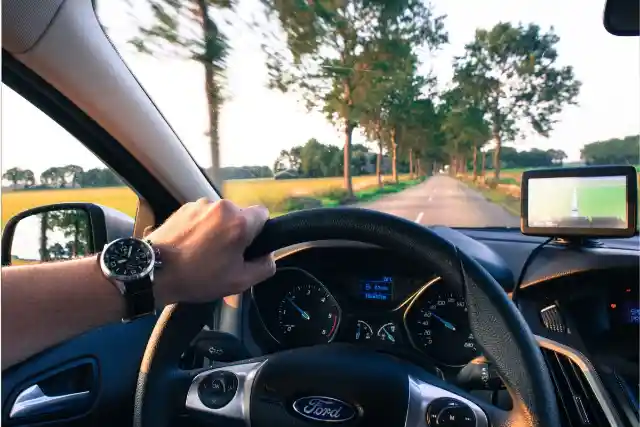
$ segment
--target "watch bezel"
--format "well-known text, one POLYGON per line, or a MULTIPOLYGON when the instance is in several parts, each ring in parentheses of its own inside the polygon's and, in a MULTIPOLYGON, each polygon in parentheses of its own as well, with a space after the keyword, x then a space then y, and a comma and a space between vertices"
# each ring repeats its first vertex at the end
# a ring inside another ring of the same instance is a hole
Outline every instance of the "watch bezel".
POLYGON ((152 279, 152 272, 153 272, 156 260, 155 251, 153 247, 147 241, 133 237, 124 237, 112 241, 105 245, 100 255, 100 267, 104 275, 109 279, 124 282, 122 283, 127 283, 149 277, 152 279), (138 243, 140 243, 144 246, 146 246, 151 255, 149 265, 140 273, 133 275, 120 275, 112 272, 105 262, 105 255, 110 247, 119 242, 125 241, 126 240, 134 240, 138 243))

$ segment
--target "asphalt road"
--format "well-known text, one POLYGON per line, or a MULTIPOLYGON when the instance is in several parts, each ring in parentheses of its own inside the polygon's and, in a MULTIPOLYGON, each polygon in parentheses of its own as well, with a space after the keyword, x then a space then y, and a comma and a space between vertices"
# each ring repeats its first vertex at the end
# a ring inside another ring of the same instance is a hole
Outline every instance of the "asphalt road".
POLYGON ((444 175, 439 175, 430 178, 425 182, 396 194, 392 194, 373 202, 362 204, 361 207, 378 210, 406 218, 425 225, 444 225, 452 227, 519 227, 519 218, 513 215, 500 206, 486 200, 481 194, 455 179, 444 175))

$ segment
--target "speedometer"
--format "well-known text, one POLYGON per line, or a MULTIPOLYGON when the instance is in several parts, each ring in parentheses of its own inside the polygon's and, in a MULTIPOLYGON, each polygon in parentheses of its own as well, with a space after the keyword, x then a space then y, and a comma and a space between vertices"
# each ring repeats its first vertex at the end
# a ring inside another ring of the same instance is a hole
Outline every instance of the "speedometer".
POLYGON ((282 336, 289 344, 300 345, 310 345, 331 342, 335 336, 340 322, 340 309, 338 303, 320 281, 308 280, 303 283, 294 286, 284 297, 281 301, 278 308, 278 318, 282 336))
POLYGON ((409 307, 405 317, 405 326, 414 346, 428 354, 435 359, 444 364, 452 366, 460 366, 467 363, 479 354, 474 337, 470 329, 466 304, 462 297, 452 292, 440 292, 430 293, 428 288, 423 295, 419 296, 409 307))

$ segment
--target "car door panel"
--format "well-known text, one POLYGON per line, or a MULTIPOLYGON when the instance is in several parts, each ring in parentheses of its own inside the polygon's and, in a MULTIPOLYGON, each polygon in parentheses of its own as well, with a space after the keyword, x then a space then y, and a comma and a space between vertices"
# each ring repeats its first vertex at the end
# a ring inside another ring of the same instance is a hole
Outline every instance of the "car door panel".
POLYGON ((133 408, 133 394, 143 352, 157 317, 147 317, 128 323, 111 324, 86 333, 40 354, 2 373, 2 424, 10 426, 39 425, 64 426, 87 425, 100 426, 129 424, 133 408), (31 411, 23 404, 31 399, 31 411), (16 409, 20 409, 23 416, 16 416, 16 409), (14 416, 10 416, 13 408, 14 416))

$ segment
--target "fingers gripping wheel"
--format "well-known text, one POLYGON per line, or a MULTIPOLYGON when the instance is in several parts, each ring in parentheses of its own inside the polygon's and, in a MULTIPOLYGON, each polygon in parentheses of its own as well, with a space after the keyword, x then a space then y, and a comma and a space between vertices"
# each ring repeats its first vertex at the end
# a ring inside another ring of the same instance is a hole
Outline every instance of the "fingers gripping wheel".
POLYGON ((388 356, 336 344, 292 350, 237 364, 215 368, 231 374, 216 373, 220 378, 231 379, 231 391, 214 404, 205 404, 209 391, 200 392, 201 385, 214 372, 183 373, 177 367, 181 352, 201 329, 211 307, 180 304, 165 309, 152 334, 145 353, 137 386, 134 426, 167 426, 176 412, 187 410, 205 416, 239 420, 254 426, 283 425, 300 426, 315 425, 336 415, 344 425, 369 423, 389 425, 432 425, 442 416, 473 425, 559 427, 558 411, 550 378, 538 347, 526 323, 500 286, 480 265, 433 232, 417 224, 383 213, 361 209, 338 208, 300 211, 270 220, 244 256, 253 258, 296 243, 330 239, 358 241, 377 245, 395 252, 412 262, 434 271, 451 284, 465 290, 472 330, 485 356, 495 364, 514 402, 514 410, 505 412, 478 401, 416 367, 388 356), (318 421, 304 415, 305 409, 313 415, 326 418, 318 421), (232 392, 231 400, 219 408, 213 407, 228 399, 232 392))

